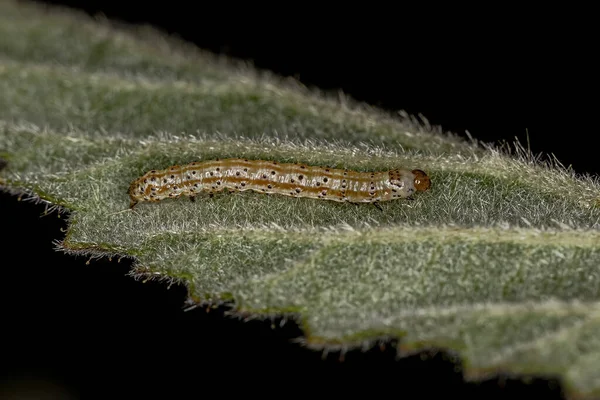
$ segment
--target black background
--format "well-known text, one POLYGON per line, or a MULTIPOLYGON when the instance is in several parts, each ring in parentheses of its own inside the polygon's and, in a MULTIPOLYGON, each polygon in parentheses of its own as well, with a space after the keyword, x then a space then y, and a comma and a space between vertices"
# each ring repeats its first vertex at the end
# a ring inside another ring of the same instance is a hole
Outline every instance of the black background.
MULTIPOLYGON (((586 10, 540 9, 425 9, 360 6, 326 11, 324 7, 301 4, 261 9, 220 2, 219 7, 173 1, 139 5, 125 2, 54 1, 123 21, 151 24, 212 51, 251 61, 258 67, 297 78, 306 85, 333 91, 340 89, 356 99, 387 109, 424 114, 431 123, 462 135, 467 129, 474 138, 494 142, 518 139, 525 144, 527 131, 532 152, 554 153, 565 166, 571 165, 579 173, 598 173, 594 101, 597 91, 590 25, 585 21, 586 10)), ((324 388, 339 396, 362 388, 401 395, 416 389, 422 394, 513 396, 533 394, 549 397, 560 396, 560 388, 551 380, 535 380, 527 385, 517 380, 493 378, 481 384, 463 384, 460 370, 441 353, 424 361, 418 356, 395 362, 393 348, 347 353, 343 363, 335 353, 325 358, 290 341, 302 333, 293 321, 273 329, 270 321, 242 321, 222 316, 224 309, 183 311, 184 288, 153 282, 144 283, 125 277, 130 261, 90 261, 53 252, 52 240, 61 239, 66 223, 55 214, 40 218, 45 206, 16 201, 16 197, 1 194, 3 251, 2 264, 2 363, 6 389, 13 382, 48 392, 63 390, 83 398, 130 394, 136 397, 161 391, 176 397, 180 391, 202 395, 209 389, 228 394, 233 388, 259 395, 322 394, 324 388)))

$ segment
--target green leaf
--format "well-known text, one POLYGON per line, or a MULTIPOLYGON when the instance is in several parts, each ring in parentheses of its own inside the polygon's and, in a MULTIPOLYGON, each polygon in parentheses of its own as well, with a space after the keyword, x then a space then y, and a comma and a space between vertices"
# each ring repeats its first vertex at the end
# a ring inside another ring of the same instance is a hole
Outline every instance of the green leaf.
POLYGON ((237 313, 256 316, 288 315, 301 322, 307 347, 344 351, 385 338, 401 338, 400 355, 432 347, 453 350, 463 359, 467 378, 477 379, 497 372, 560 376, 568 397, 592 397, 600 394, 600 269, 600 184, 596 177, 578 176, 553 161, 542 163, 519 146, 512 153, 473 141, 468 142, 405 114, 391 115, 348 99, 307 90, 298 84, 211 56, 148 30, 124 29, 63 12, 45 12, 27 4, 0 2, 0 156, 7 164, 0 172, 2 189, 71 211, 67 236, 56 248, 73 254, 135 258, 134 277, 180 280, 188 286, 190 298, 195 304, 232 301, 237 313), (304 163, 368 171, 401 167, 425 169, 432 178, 432 189, 409 200, 382 203, 382 211, 370 205, 358 205, 248 193, 222 193, 193 203, 183 198, 128 208, 127 186, 147 170, 217 158, 240 157, 304 163))

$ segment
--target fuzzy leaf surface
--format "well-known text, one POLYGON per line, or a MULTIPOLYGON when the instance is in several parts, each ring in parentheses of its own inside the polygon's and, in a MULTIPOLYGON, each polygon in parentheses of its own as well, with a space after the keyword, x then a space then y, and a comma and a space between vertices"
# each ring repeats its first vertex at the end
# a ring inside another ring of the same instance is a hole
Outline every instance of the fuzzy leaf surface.
POLYGON ((556 165, 536 162, 523 151, 511 154, 463 140, 406 115, 390 115, 347 99, 325 95, 248 67, 226 62, 148 30, 121 29, 74 14, 44 10, 4 0, 0 5, 0 156, 7 164, 0 172, 0 183, 5 190, 37 198, 70 211, 68 235, 58 248, 73 254, 135 257, 134 275, 186 282, 192 301, 215 303, 231 300, 239 313, 261 316, 283 314, 297 318, 304 330, 307 346, 347 349, 387 337, 400 338, 403 355, 431 347, 453 350, 462 358, 469 379, 499 372, 560 376, 570 397, 600 394, 600 185, 596 178, 579 176, 556 165), (250 193, 223 193, 191 202, 185 198, 128 208, 127 188, 132 181, 151 169, 227 157, 262 159, 371 171, 400 167, 425 169, 432 178, 433 189, 410 200, 381 203, 382 208, 250 193))

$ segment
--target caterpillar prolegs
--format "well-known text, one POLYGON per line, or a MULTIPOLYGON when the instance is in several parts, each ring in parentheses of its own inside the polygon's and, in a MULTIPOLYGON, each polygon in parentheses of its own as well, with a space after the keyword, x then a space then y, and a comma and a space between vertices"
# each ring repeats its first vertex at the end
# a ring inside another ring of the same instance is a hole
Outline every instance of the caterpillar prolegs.
POLYGON ((430 179, 423 170, 396 169, 382 172, 359 172, 346 169, 336 169, 293 163, 281 163, 274 161, 239 159, 218 159, 213 161, 193 162, 184 166, 173 166, 163 170, 152 170, 130 184, 128 193, 130 197, 130 208, 141 202, 156 202, 164 199, 188 196, 193 200, 196 195, 203 193, 212 194, 223 190, 242 191, 250 190, 262 193, 357 203, 373 203, 411 197, 416 191, 427 191, 431 185, 430 179))

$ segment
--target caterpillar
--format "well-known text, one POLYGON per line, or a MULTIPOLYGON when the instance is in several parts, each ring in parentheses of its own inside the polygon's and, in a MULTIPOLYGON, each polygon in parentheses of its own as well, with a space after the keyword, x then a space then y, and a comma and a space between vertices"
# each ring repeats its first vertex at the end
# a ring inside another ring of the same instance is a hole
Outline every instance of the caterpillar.
POLYGON ((345 169, 337 169, 294 163, 280 163, 276 161, 253 160, 233 158, 200 162, 193 162, 184 166, 175 165, 163 170, 151 170, 131 183, 128 192, 130 199, 130 209, 140 202, 155 202, 170 198, 189 196, 192 201, 201 193, 213 194, 224 190, 239 191, 251 190, 256 192, 354 203, 373 203, 380 209, 379 202, 411 197, 416 191, 426 191, 431 187, 431 180, 423 170, 396 169, 380 172, 358 172, 345 169))

